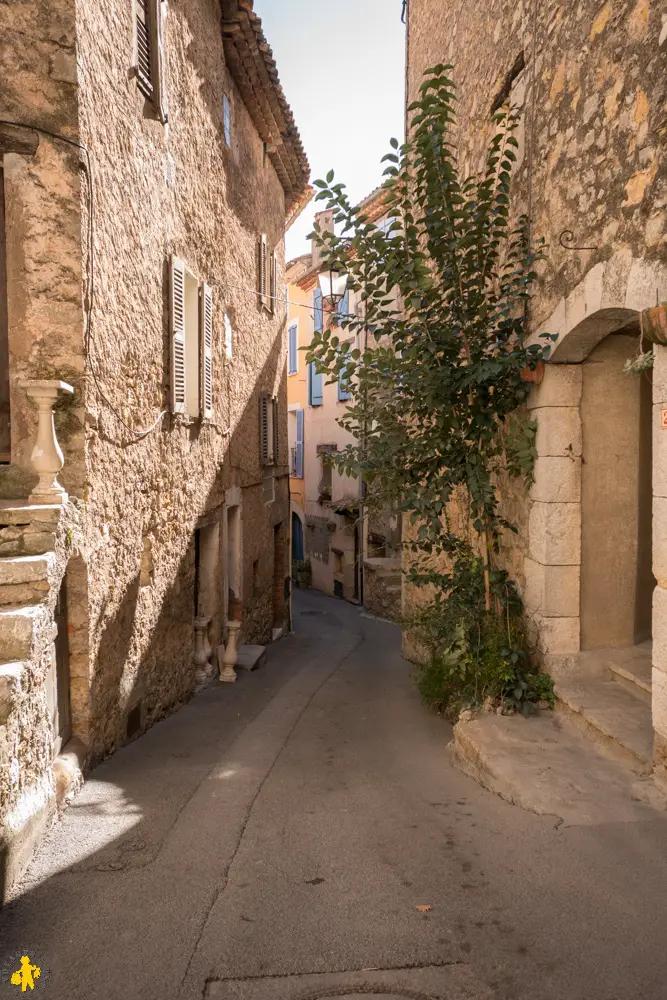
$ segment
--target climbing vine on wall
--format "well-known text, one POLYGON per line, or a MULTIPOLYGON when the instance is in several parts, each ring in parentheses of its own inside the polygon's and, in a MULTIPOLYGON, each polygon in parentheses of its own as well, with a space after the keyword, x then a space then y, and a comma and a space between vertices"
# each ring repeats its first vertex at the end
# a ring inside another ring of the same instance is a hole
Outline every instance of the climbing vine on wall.
POLYGON ((307 358, 335 379, 344 369, 353 394, 342 422, 355 441, 335 457, 341 471, 364 477, 367 504, 407 513, 413 526, 406 543, 412 551, 409 577, 415 584, 434 583, 439 600, 455 604, 463 593, 471 594, 471 575, 479 580, 480 615, 501 615, 513 586, 497 563, 502 532, 515 530, 501 514, 499 483, 506 477, 531 477, 535 426, 520 414, 531 385, 521 377, 547 355, 549 339, 527 346, 524 341, 527 302, 542 248, 530 245, 526 218, 513 219, 510 207, 511 174, 518 144, 514 134, 518 120, 512 112, 498 112, 481 175, 463 175, 457 157, 456 93, 447 66, 441 65, 426 72, 418 100, 409 109, 408 142, 391 141, 382 193, 388 224, 378 227, 350 202, 344 184, 334 182, 333 172, 317 182, 319 200, 333 210, 338 234, 315 231, 325 267, 344 269, 361 304, 360 315, 340 317, 341 339, 332 325, 315 335, 307 358), (453 497, 464 494, 468 513, 464 527, 448 515, 453 497), (349 353, 341 338, 358 333, 360 346, 349 353))

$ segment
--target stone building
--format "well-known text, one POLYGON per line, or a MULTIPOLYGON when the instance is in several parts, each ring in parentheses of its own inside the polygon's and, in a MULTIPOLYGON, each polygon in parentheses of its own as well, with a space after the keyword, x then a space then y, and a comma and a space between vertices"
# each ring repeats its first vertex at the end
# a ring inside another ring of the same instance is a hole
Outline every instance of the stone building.
POLYGON ((601 735, 616 742, 640 771, 667 764, 667 430, 667 348, 656 345, 653 371, 634 378, 623 374, 624 362, 638 354, 642 316, 667 298, 667 168, 664 151, 667 128, 667 13, 658 0, 586 0, 572 5, 550 0, 487 0, 471 5, 458 0, 443 6, 438 0, 409 0, 407 16, 407 101, 416 99, 424 70, 439 63, 451 63, 458 93, 460 157, 467 170, 476 170, 492 127, 491 114, 504 104, 522 109, 514 188, 517 209, 531 214, 533 236, 545 238, 546 254, 529 317, 531 339, 544 331, 558 335, 542 381, 532 389, 528 407, 538 426, 535 482, 528 496, 506 496, 507 511, 520 532, 504 546, 505 560, 537 625, 544 662, 557 678, 560 700, 601 735))
POLYGON ((309 194, 307 161, 252 0, 109 0, 104 4, 67 0, 24 0, 0 6, 0 457, 0 888, 3 898, 28 861, 43 830, 86 769, 188 699, 197 684, 216 674, 215 649, 225 640, 227 619, 241 619, 241 641, 261 644, 278 634, 285 620, 289 525, 285 366, 284 229, 309 194))
MULTIPOLYGON (((294 560, 306 557, 310 560, 313 586, 330 595, 360 602, 372 613, 384 618, 397 618, 400 613, 401 584, 400 571, 400 519, 369 511, 363 503, 359 480, 340 475, 330 464, 329 456, 355 442, 351 434, 339 424, 351 394, 343 376, 332 382, 305 362, 304 348, 310 345, 314 332, 322 330, 324 323, 336 323, 336 315, 361 314, 362 304, 358 293, 348 289, 335 314, 324 305, 318 279, 322 269, 319 249, 314 240, 311 253, 300 256, 286 266, 289 295, 288 318, 288 431, 291 459, 292 553, 294 560)), ((380 188, 360 203, 367 220, 381 226, 386 216, 380 188)), ((341 327, 338 333, 342 344, 363 349, 367 331, 353 332, 341 327)), ((318 212, 315 219, 324 233, 334 228, 331 211, 318 212)))

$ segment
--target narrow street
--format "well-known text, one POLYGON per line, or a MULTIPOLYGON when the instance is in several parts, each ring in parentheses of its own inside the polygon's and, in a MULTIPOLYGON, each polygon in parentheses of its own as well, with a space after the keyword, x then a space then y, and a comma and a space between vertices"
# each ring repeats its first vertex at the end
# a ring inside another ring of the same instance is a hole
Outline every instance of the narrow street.
MULTIPOLYGON (((259 1000, 363 995, 458 1000, 489 997, 552 1000, 658 1000, 663 997, 667 963, 663 940, 667 874, 664 819, 638 807, 637 822, 593 827, 567 827, 553 818, 531 815, 484 791, 453 766, 448 725, 422 708, 400 649, 398 628, 363 617, 357 608, 311 591, 295 595, 296 633, 271 647, 265 668, 240 677, 235 687, 213 684, 175 714, 98 767, 41 850, 17 898, 0 915, 2 955, 26 953, 45 970, 38 995, 56 998, 213 998, 259 1000)), ((13 996, 17 990, 4 981, 0 995, 13 996)))

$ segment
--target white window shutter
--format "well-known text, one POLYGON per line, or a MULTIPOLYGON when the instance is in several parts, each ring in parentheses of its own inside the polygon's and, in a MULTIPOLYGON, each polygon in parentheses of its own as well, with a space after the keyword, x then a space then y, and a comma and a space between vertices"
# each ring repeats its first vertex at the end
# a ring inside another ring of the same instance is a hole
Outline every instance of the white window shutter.
POLYGON ((269 464, 269 414, 268 409, 270 400, 266 393, 260 394, 260 459, 263 466, 269 464))
POLYGON ((186 367, 185 344, 185 278, 186 270, 184 262, 176 257, 172 257, 170 268, 170 371, 171 407, 173 413, 184 413, 186 402, 186 367))
POLYGON ((155 103, 157 112, 162 123, 166 123, 168 119, 167 74, 167 36, 167 4, 162 0, 149 0, 156 4, 154 13, 156 24, 157 46, 157 55, 155 67, 155 103))
POLYGON ((277 311, 277 277, 278 255, 277 249, 273 249, 271 256, 270 294, 269 308, 273 316, 277 311))
POLYGON ((268 247, 266 234, 262 234, 260 238, 259 249, 259 287, 260 303, 263 307, 267 308, 267 277, 268 255, 268 247))
POLYGON ((211 419, 213 415, 213 313, 212 290, 208 284, 203 283, 200 292, 200 398, 201 416, 206 419, 211 419))

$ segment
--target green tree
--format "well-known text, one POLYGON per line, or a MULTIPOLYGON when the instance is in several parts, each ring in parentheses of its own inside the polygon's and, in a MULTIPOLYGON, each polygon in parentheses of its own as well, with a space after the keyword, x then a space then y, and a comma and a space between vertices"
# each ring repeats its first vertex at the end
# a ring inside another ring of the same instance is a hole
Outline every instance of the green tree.
POLYGON ((419 100, 410 106, 408 140, 402 145, 392 139, 382 189, 389 224, 378 227, 348 198, 344 184, 334 182, 333 172, 317 182, 318 199, 333 209, 338 235, 317 230, 313 235, 321 249, 323 266, 345 270, 362 304, 360 315, 340 317, 338 325, 348 334, 359 334, 360 347, 348 352, 331 324, 313 338, 307 358, 333 379, 344 372, 353 396, 341 422, 356 440, 335 457, 341 471, 364 477, 367 504, 408 514, 413 522, 411 581, 435 584, 441 597, 459 604, 481 591, 484 612, 499 611, 511 588, 497 561, 501 533, 515 528, 500 513, 499 478, 531 475, 535 426, 520 413, 530 387, 520 374, 547 356, 547 345, 525 345, 526 309, 541 248, 530 245, 527 218, 513 219, 510 209, 511 174, 517 147, 515 113, 499 113, 482 175, 463 176, 457 159, 455 88, 447 66, 440 65, 426 72, 419 100), (452 525, 447 508, 454 496, 465 496, 470 519, 465 531, 452 525), (434 553, 446 556, 446 571, 435 569, 434 553))

